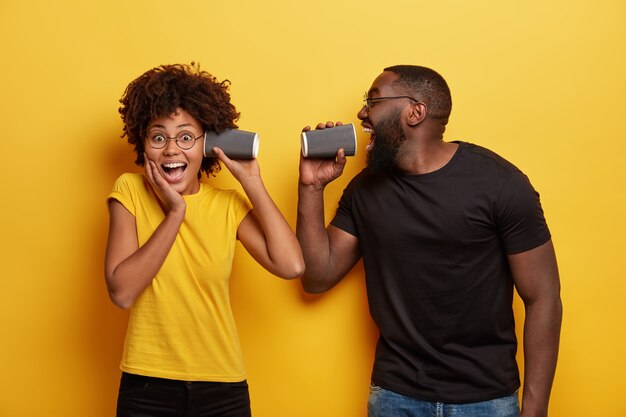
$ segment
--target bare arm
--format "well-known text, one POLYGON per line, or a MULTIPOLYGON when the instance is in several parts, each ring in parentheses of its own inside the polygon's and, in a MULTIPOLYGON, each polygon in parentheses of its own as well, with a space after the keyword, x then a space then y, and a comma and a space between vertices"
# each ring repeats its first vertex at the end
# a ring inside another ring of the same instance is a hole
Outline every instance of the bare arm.
POLYGON ((553 243, 549 241, 541 246, 526 252, 509 256, 508 258, 516 288, 525 305, 526 315, 524 327, 524 348, 525 370, 521 417, 547 417, 549 398, 557 362, 562 316, 562 305, 560 297, 560 283, 553 243))
MULTIPOLYGON (((360 258, 357 238, 333 226, 325 227, 323 194, 325 186, 342 174, 346 163, 344 151, 340 148, 335 159, 317 159, 300 157, 300 172, 298 194, 298 209, 296 235, 300 243, 304 256, 306 268, 301 281, 306 292, 317 293, 326 291, 338 283, 349 271, 360 258)), ((335 125, 331 122, 316 125, 318 129, 331 128, 335 125)), ((307 132, 311 128, 306 126, 303 130, 307 132)))
POLYGON ((110 298, 114 304, 122 308, 129 308, 140 294, 151 282, 163 263, 175 239, 184 218, 186 206, 180 194, 170 188, 168 184, 159 176, 154 163, 146 159, 146 174, 151 185, 158 188, 167 213, 164 219, 144 245, 139 247, 137 237, 135 217, 117 200, 111 200, 109 204, 110 219, 108 239, 105 260, 105 277, 110 298))
POLYGON ((218 148, 213 148, 218 157, 241 184, 254 209, 242 220, 237 232, 239 240, 254 259, 271 273, 280 277, 289 279, 296 278, 302 275, 304 268, 304 263, 301 250, 293 231, 267 191, 263 183, 258 165, 257 160, 239 161, 231 160, 218 148))
POLYGON ((351 269, 361 256, 358 246, 358 239, 352 235, 331 225, 325 228, 323 205, 323 190, 315 190, 299 184, 298 212, 296 234, 302 249, 306 266, 305 272, 302 278, 303 289, 311 293, 320 293, 328 290, 337 284, 351 269))

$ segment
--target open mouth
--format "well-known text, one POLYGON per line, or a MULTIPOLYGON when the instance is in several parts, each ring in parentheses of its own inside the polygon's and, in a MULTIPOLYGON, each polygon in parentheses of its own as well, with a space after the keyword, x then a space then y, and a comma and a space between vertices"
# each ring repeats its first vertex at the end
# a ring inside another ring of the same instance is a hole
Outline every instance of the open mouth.
POLYGON ((366 146, 366 151, 369 152, 373 148, 375 140, 375 133, 373 129, 368 127, 363 127, 363 131, 370 134, 370 140, 368 144, 366 146))
POLYGON ((162 171, 166 180, 171 182, 176 181, 182 178, 184 174, 188 164, 181 162, 173 162, 171 163, 166 163, 161 165, 162 171))

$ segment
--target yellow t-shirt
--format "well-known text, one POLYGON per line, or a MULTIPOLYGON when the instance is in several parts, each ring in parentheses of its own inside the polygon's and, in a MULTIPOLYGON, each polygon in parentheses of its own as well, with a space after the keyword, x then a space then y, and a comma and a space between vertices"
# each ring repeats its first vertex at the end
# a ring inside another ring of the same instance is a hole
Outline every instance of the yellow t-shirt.
MULTIPOLYGON (((173 245, 161 268, 151 283, 142 293, 131 308, 122 361, 120 367, 124 372, 155 377, 189 381, 237 382, 246 379, 238 336, 230 305, 229 284, 238 226, 250 209, 249 203, 236 191, 217 189, 202 182, 198 193, 183 196, 187 205, 185 218, 173 245)), ((164 218, 164 213, 143 175, 126 173, 119 177, 109 197, 119 201, 136 219, 139 246, 144 244, 164 218)))

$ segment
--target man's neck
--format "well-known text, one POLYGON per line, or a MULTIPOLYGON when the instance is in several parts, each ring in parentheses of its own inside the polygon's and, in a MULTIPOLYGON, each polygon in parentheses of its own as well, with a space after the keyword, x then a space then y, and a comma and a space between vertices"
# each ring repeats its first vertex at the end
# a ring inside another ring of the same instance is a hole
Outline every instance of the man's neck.
POLYGON ((412 140, 407 140, 396 160, 396 167, 402 172, 417 175, 430 173, 440 169, 446 165, 452 158, 457 150, 459 145, 455 143, 445 142, 441 139, 427 140, 419 140, 419 137, 412 140))

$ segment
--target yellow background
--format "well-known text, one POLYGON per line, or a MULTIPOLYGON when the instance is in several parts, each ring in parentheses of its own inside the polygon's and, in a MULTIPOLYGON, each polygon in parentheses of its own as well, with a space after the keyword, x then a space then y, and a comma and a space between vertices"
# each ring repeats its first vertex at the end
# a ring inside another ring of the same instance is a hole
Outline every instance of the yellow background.
MULTIPOLYGON (((355 122, 363 93, 385 66, 401 63, 428 65, 442 73, 452 88, 454 108, 446 138, 473 141, 500 153, 526 172, 540 193, 554 238, 561 271, 565 311, 560 358, 550 408, 552 417, 625 416, 626 406, 621 397, 626 386, 625 266, 626 250, 624 142, 626 135, 626 3, 622 0, 571 1, 405 0, 390 1, 192 0, 165 1, 131 0, 84 1, 2 0, 0 7, 0 101, 2 162, 0 218, 2 276, 0 282, 0 417, 45 416, 113 416, 127 313, 114 307, 107 298, 102 268, 108 217, 104 200, 119 173, 135 170, 132 148, 122 140, 117 102, 128 82, 156 64, 196 61, 219 78, 232 80, 232 99, 242 114, 239 127, 261 133, 260 163, 267 187, 293 227, 295 218, 299 131, 306 125, 330 119, 355 122)), ((339 417, 364 416, 376 331, 369 318, 360 264, 336 289, 322 296, 304 296, 297 281, 285 282, 266 274, 239 246, 231 291, 248 372, 255 417, 310 416, 339 417)), ((327 189, 326 214, 331 216, 344 185, 364 166, 365 135, 359 132, 360 152, 349 161, 345 175, 327 189)), ((238 187, 225 169, 213 182, 224 187, 238 187)), ((516 301, 515 309, 521 320, 524 308, 516 301)))

